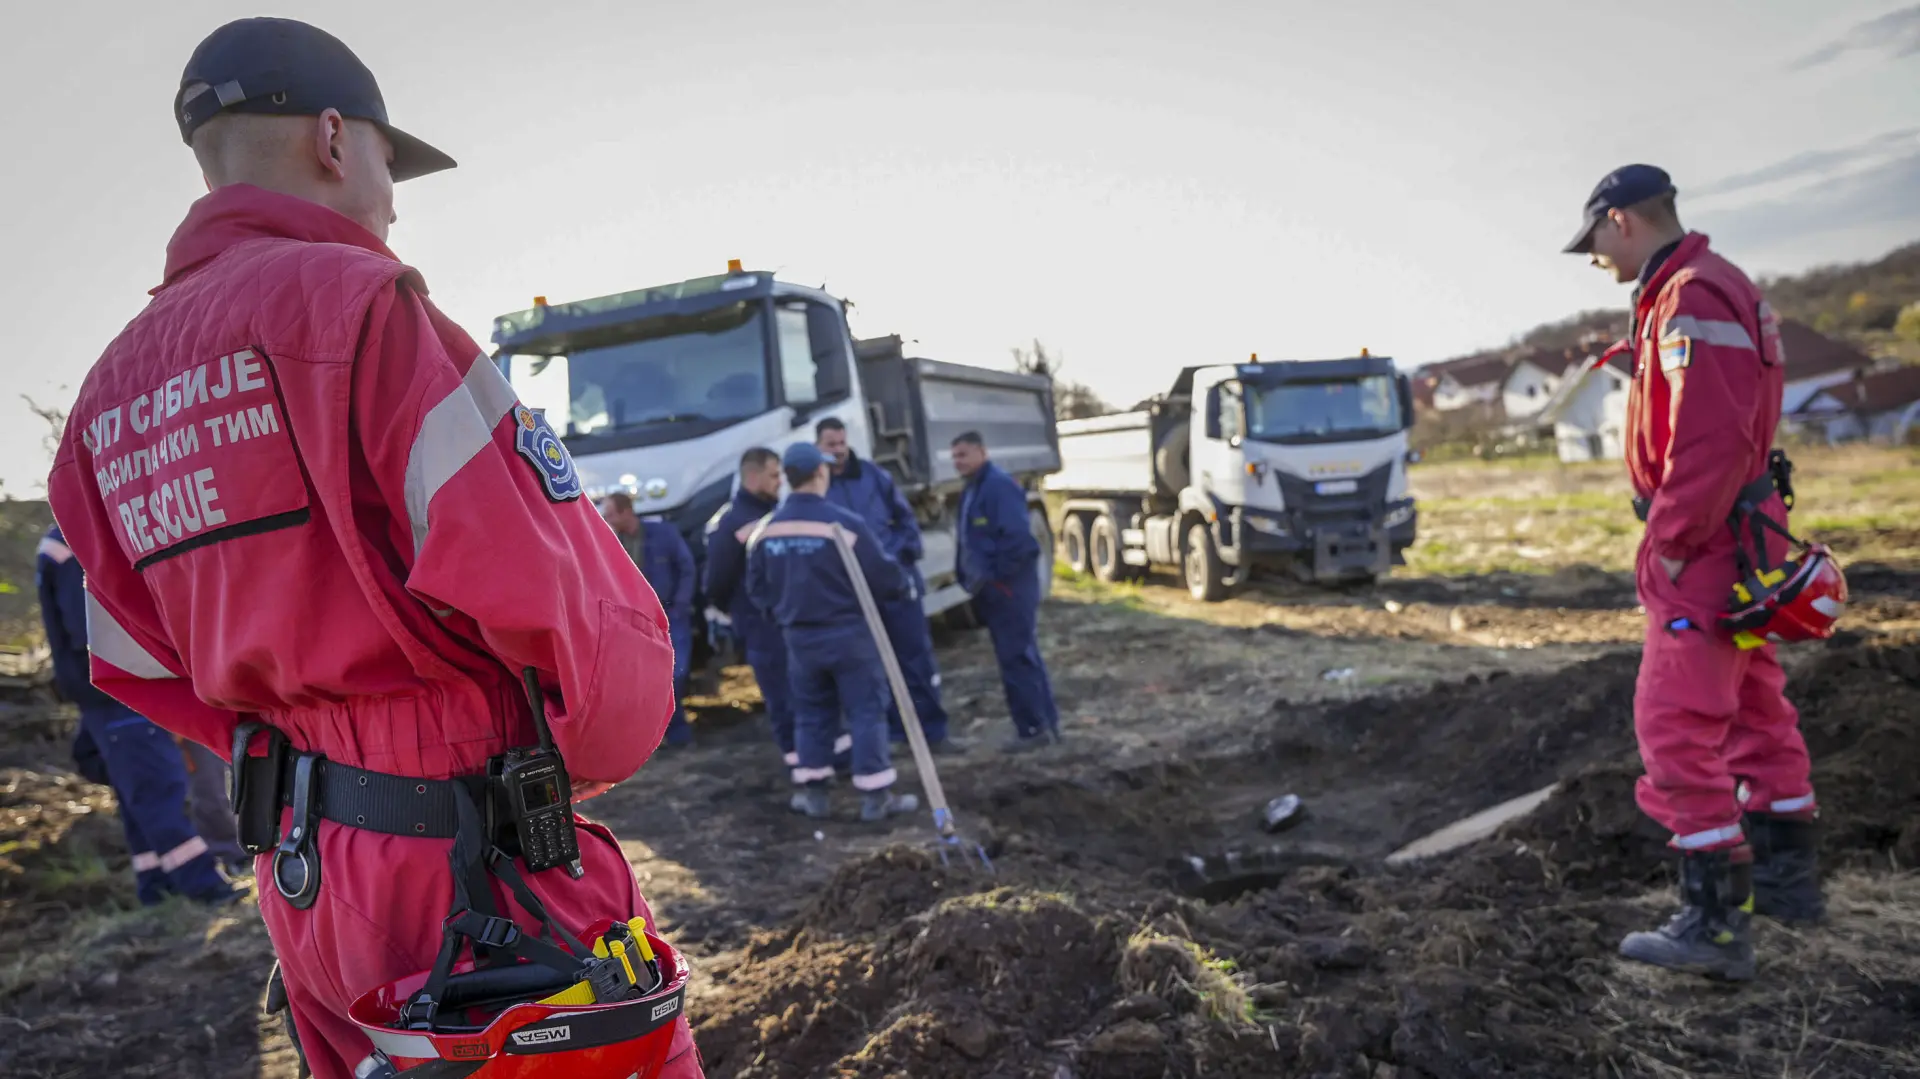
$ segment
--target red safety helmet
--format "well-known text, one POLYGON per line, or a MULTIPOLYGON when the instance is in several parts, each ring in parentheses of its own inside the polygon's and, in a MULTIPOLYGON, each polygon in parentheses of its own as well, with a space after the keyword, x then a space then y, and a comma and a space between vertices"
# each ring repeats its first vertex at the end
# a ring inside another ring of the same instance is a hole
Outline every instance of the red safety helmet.
POLYGON ((1783 643, 1830 638, 1850 596, 1841 566, 1826 546, 1815 543, 1805 545, 1802 559, 1787 561, 1777 568, 1753 573, 1735 587, 1728 613, 1721 618, 1722 625, 1731 631, 1742 648, 1758 647, 1766 643, 1783 643))
POLYGON ((627 964, 644 991, 630 999, 597 1005, 591 987, 535 962, 477 969, 471 960, 453 965, 432 1023, 408 1025, 406 1007, 427 985, 434 972, 422 971, 364 993, 350 1007, 349 1016, 375 1045, 376 1053, 355 1072, 364 1079, 407 1075, 413 1068, 439 1079, 655 1079, 667 1062, 690 973, 685 958, 636 918, 624 925, 605 919, 589 929, 596 956, 606 958, 609 935, 632 942, 621 928, 643 939, 653 961, 627 964))

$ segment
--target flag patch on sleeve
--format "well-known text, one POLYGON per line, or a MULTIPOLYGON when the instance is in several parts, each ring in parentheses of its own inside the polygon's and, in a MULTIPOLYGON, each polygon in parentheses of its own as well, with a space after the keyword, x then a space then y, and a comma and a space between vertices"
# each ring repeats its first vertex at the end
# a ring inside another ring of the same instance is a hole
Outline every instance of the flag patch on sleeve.
POLYGON ((1689 366, 1691 358, 1691 340, 1687 335, 1671 334, 1661 340, 1659 344, 1660 363, 1663 372, 1669 373, 1685 369, 1689 366))

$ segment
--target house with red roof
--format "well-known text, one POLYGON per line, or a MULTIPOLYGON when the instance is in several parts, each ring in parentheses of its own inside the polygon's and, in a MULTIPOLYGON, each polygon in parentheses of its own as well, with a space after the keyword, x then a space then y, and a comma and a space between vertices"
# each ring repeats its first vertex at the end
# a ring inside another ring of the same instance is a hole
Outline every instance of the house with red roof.
POLYGON ((1909 365, 1876 371, 1858 371, 1850 380, 1821 387, 1792 413, 1790 419, 1801 428, 1823 434, 1829 443, 1866 439, 1906 445, 1920 435, 1920 366, 1909 365))

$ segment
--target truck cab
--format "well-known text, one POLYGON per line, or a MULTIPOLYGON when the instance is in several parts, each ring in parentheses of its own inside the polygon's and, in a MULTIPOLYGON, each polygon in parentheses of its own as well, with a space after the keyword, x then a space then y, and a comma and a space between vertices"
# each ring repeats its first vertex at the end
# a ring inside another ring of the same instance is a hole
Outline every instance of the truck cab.
POLYGON ((1390 359, 1363 354, 1353 358, 1196 366, 1182 370, 1170 391, 1134 412, 1061 424, 1063 470, 1047 479, 1048 488, 1066 495, 1062 530, 1068 564, 1107 580, 1142 576, 1152 564, 1179 568, 1196 598, 1217 600, 1256 569, 1281 569, 1309 582, 1367 582, 1404 562, 1404 551, 1415 540, 1416 512, 1407 488, 1408 432, 1413 416, 1410 382, 1396 372, 1390 359))
POLYGON ((624 490, 639 514, 672 522, 703 554, 703 527, 732 497, 740 454, 754 445, 781 451, 795 441, 813 441, 812 423, 831 415, 846 423, 850 444, 865 449, 871 442, 842 302, 819 290, 775 280, 771 274, 733 272, 565 304, 545 303, 494 319, 496 358, 525 405, 542 410, 573 456, 589 499, 624 490))
MULTIPOLYGON (((858 342, 850 333, 843 299, 731 263, 728 273, 556 305, 537 298, 534 307, 494 319, 495 360, 528 408, 541 409, 571 453, 589 499, 623 490, 641 516, 673 523, 686 538, 703 568, 707 528, 724 510, 737 486, 739 458, 754 446, 781 452, 796 441, 814 442, 814 424, 830 415, 845 424, 849 444, 864 460, 888 469, 916 511, 926 552, 918 566, 929 587, 922 603, 930 616, 954 611, 953 621, 967 624, 967 594, 955 584, 953 518, 964 481, 951 466, 950 438, 968 429, 981 432, 997 465, 1033 486, 1059 462, 1050 383, 1045 378, 909 357, 897 335, 858 342)), ((1043 541, 1046 582, 1051 584, 1052 538, 1044 511, 1035 510, 1043 541)), ((705 651, 705 626, 696 626, 696 662, 705 651)))

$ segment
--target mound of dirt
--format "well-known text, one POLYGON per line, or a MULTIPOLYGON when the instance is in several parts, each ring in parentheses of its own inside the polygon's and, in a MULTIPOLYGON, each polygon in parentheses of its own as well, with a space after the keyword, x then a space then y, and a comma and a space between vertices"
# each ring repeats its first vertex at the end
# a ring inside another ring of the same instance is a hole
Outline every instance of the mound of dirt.
MULTIPOLYGON (((1911 642, 1829 647, 1793 683, 1823 796, 1828 864, 1879 869, 1833 880, 1831 925, 1811 934, 1759 926, 1764 980, 1730 995, 1705 983, 1620 964, 1619 937, 1665 917, 1666 839, 1632 805, 1631 705, 1634 656, 1609 657, 1564 672, 1549 685, 1517 677, 1458 684, 1403 701, 1361 700, 1327 709, 1281 709, 1244 763, 1202 761, 1081 784, 1065 815, 1024 824, 994 875, 945 870, 923 853, 893 849, 847 866, 792 925, 758 937, 702 1006, 698 1037, 714 1078, 1069 1075, 1078 1079, 1288 1075, 1396 1079, 1484 1076, 1803 1074, 1882 1076, 1920 1067, 1909 1032, 1920 1016, 1920 965, 1906 940, 1920 928, 1920 880, 1883 871, 1908 857, 1920 818, 1920 645, 1911 642), (1369 773, 1428 774, 1435 792, 1404 801, 1414 817, 1485 805, 1558 777, 1564 786, 1541 810, 1463 853, 1425 868, 1296 864, 1223 902, 1178 895, 1167 878, 1140 873, 1170 829, 1188 826, 1243 774, 1281 762, 1334 783, 1369 773), (1143 851, 1130 867, 1113 828, 1137 826, 1143 851)), ((994 792, 996 810, 1042 815, 1053 794, 1012 775, 994 792)))

